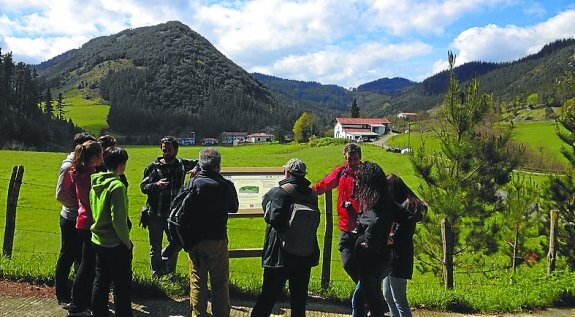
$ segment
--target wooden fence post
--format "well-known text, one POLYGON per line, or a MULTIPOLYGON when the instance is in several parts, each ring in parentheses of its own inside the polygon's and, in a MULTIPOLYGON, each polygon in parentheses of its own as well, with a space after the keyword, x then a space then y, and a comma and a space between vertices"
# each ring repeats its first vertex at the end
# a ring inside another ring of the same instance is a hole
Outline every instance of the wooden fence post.
POLYGON ((321 280, 321 286, 323 290, 327 290, 330 285, 330 277, 331 255, 332 247, 333 225, 333 213, 332 194, 332 190, 325 192, 325 231, 323 251, 322 273, 321 280))
POLYGON ((549 248, 547 256, 548 262, 547 273, 550 274, 554 271, 556 262, 556 241, 557 243, 556 233, 558 221, 558 210, 550 210, 550 227, 549 244, 549 248))
POLYGON ((24 171, 24 167, 20 165, 21 166, 14 166, 8 189, 7 205, 6 214, 6 223, 4 235, 3 248, 3 255, 9 258, 12 256, 13 242, 15 230, 16 211, 20 187, 21 185, 24 171))
POLYGON ((443 270, 444 286, 446 290, 453 288, 453 249, 454 245, 453 232, 452 224, 445 218, 441 220, 441 230, 443 245, 443 270))

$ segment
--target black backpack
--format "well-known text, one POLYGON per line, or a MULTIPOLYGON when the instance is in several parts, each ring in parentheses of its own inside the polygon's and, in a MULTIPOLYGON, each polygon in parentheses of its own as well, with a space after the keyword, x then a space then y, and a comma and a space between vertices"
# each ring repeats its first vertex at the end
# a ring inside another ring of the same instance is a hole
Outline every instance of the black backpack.
POLYGON ((199 223, 196 213, 197 213, 195 204, 197 200, 197 193, 193 186, 194 177, 183 185, 179 192, 172 201, 170 205, 170 213, 167 220, 168 234, 169 241, 181 246, 186 251, 190 250, 199 240, 200 231, 198 227, 199 223))
POLYGON ((291 195, 294 201, 290 207, 290 214, 287 226, 284 231, 279 234, 283 250, 291 254, 299 256, 309 256, 316 250, 317 242, 316 234, 320 221, 320 213, 317 204, 317 195, 314 191, 305 196, 296 191, 294 184, 288 183, 280 186, 291 195))

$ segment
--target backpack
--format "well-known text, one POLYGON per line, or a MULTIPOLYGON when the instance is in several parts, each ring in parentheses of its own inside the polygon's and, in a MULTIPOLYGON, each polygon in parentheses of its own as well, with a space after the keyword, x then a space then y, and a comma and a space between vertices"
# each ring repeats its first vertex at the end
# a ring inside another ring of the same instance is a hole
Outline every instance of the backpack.
POLYGON ((181 246, 186 251, 190 250, 199 240, 199 222, 196 215, 197 212, 194 208, 194 204, 197 199, 197 193, 193 186, 194 179, 191 179, 182 187, 170 204, 170 212, 167 221, 167 228, 169 241, 181 246))
POLYGON ((298 256, 309 256, 315 251, 317 244, 316 235, 320 220, 320 213, 317 204, 317 195, 313 192, 306 196, 302 195, 296 190, 294 185, 288 183, 280 186, 289 193, 295 202, 290 206, 290 214, 288 223, 284 231, 279 234, 283 250, 291 254, 298 256))

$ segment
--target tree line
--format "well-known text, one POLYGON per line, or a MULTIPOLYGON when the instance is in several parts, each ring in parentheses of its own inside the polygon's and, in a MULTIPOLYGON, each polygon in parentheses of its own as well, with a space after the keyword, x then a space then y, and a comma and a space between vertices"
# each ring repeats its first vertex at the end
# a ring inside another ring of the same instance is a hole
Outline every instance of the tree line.
POLYGON ((79 129, 75 127, 72 121, 66 121, 63 115, 63 107, 61 95, 54 105, 51 94, 39 80, 35 69, 21 62, 15 64, 11 53, 3 54, 0 48, 0 114, 0 148, 23 149, 52 150, 62 149, 69 145, 73 136, 79 129))

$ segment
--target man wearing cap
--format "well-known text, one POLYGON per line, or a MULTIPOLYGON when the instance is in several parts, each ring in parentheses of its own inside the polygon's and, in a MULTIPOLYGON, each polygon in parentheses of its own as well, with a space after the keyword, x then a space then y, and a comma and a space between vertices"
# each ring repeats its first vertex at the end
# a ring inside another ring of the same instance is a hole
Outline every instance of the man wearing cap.
POLYGON ((262 258, 262 264, 264 271, 262 290, 251 313, 252 317, 270 316, 276 300, 281 293, 287 280, 289 280, 289 290, 291 298, 291 316, 296 317, 305 316, 308 286, 310 278, 311 268, 319 264, 319 247, 316 240, 315 251, 309 256, 299 256, 291 254, 282 249, 279 235, 286 227, 289 220, 292 205, 295 201, 294 196, 306 197, 306 201, 311 201, 317 208, 317 195, 311 190, 309 181, 305 178, 306 172, 306 164, 301 160, 295 158, 290 160, 283 166, 285 178, 279 182, 280 186, 272 188, 263 198, 262 205, 264 212, 264 218, 267 223, 262 258), (291 188, 295 193, 290 193, 286 188, 291 188))

